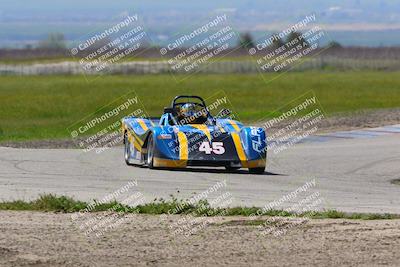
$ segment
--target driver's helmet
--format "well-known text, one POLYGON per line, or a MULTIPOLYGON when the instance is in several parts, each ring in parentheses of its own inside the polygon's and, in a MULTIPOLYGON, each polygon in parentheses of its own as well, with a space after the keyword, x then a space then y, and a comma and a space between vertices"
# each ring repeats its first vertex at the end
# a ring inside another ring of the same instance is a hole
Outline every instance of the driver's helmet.
POLYGON ((196 106, 192 103, 187 103, 182 106, 180 111, 182 116, 185 117, 190 117, 195 115, 196 113, 196 106))

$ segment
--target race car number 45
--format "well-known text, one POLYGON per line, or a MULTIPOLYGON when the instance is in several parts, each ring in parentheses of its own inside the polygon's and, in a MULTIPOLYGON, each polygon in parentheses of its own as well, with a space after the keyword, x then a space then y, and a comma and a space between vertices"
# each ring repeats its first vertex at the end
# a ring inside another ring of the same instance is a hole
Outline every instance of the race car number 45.
POLYGON ((199 151, 204 152, 206 153, 204 154, 210 154, 212 153, 220 155, 225 153, 225 149, 223 145, 223 142, 213 142, 210 146, 210 143, 208 142, 203 142, 199 147, 199 151))

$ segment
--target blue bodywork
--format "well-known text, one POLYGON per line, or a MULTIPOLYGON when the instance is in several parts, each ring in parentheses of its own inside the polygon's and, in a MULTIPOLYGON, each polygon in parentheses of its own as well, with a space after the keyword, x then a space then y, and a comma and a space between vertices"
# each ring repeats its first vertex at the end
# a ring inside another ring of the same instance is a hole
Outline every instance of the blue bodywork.
POLYGON ((204 166, 223 166, 227 168, 245 168, 261 170, 266 168, 266 157, 267 137, 264 129, 257 127, 247 127, 238 121, 226 118, 213 118, 203 124, 178 124, 173 121, 173 114, 167 111, 158 119, 154 118, 148 118, 126 117, 122 119, 122 130, 124 135, 125 151, 125 160, 130 164, 150 165, 151 162, 151 167, 169 167, 204 166), (152 152, 149 153, 149 140, 154 144, 150 146, 152 152), (147 158, 150 154, 151 161, 147 158))

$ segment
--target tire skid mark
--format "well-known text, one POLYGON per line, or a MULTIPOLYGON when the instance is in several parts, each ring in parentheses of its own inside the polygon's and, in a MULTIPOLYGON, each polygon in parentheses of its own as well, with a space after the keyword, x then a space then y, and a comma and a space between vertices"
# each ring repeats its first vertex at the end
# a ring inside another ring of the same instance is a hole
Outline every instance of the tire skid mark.
POLYGON ((369 169, 375 167, 375 166, 380 164, 383 163, 396 161, 400 161, 400 157, 389 157, 391 158, 387 158, 371 162, 367 164, 365 164, 359 167, 345 173, 343 174, 350 175, 348 174, 353 174, 361 170, 369 169))

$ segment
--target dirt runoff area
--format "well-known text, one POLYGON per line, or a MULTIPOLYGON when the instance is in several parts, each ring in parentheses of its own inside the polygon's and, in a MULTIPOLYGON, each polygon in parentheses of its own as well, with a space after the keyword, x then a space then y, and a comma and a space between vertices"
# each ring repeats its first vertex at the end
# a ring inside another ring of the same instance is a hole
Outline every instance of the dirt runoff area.
POLYGON ((241 217, 209 217, 207 223, 198 222, 184 231, 177 231, 175 227, 184 224, 186 216, 122 215, 123 222, 96 237, 92 234, 86 235, 71 217, 72 214, 59 214, 55 213, 0 211, 0 266, 228 266, 307 266, 311 265, 324 266, 374 266, 379 265, 400 266, 400 220, 376 220, 370 221, 337 219, 311 220, 299 223, 283 218, 263 224, 249 223, 250 219, 241 217), (266 225, 275 225, 275 229, 266 225))

